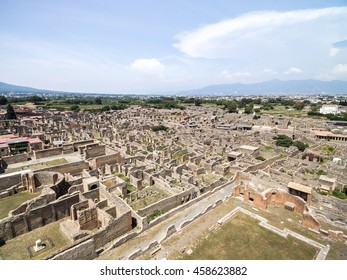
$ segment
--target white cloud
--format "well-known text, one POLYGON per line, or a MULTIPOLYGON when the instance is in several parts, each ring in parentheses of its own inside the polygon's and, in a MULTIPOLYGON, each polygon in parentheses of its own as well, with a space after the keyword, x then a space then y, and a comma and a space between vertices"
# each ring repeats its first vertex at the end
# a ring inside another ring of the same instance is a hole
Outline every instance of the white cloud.
POLYGON ((299 74, 303 72, 300 68, 294 67, 292 67, 282 72, 287 75, 295 74, 299 74))
POLYGON ((263 70, 264 73, 273 75, 278 74, 278 72, 268 68, 267 68, 263 70))
POLYGON ((337 55, 340 51, 340 49, 338 48, 331 48, 329 51, 329 57, 333 57, 337 55))
POLYGON ((162 76, 165 69, 165 66, 155 58, 152 58, 148 59, 137 59, 132 63, 130 67, 134 70, 141 73, 145 74, 152 75, 162 76))
MULTIPOLYGON (((321 73, 326 69, 333 67, 332 63, 336 64, 342 62, 335 59, 346 59, 346 54, 341 52, 337 56, 338 50, 332 43, 339 41, 346 36, 347 24, 347 7, 329 7, 331 8, 317 9, 297 10, 285 12, 265 11, 247 13, 231 19, 205 25, 197 29, 180 33, 175 37, 176 41, 173 46, 182 52, 193 58, 218 59, 230 59, 234 66, 241 68, 246 64, 252 73, 262 71, 265 75, 273 74, 270 69, 286 69, 287 65, 298 65, 305 70, 305 77, 312 77, 321 73), (264 71, 265 65, 269 70, 264 71), (334 60, 327 55, 334 56, 334 60)), ((285 70, 287 75, 303 73, 301 69, 297 68, 285 70)), ((282 72, 277 74, 286 75, 282 72)))
POLYGON ((333 70, 333 73, 338 75, 343 74, 347 74, 347 64, 339 64, 335 66, 333 70))

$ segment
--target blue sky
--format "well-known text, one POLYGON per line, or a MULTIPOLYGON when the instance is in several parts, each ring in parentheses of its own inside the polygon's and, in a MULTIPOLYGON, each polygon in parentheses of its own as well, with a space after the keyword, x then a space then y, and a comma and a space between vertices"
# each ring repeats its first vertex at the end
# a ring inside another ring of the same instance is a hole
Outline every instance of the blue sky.
POLYGON ((201 87, 212 84, 241 82, 249 83, 275 79, 287 80, 294 79, 347 80, 347 1, 284 1, 182 0, 127 0, 61 0, 57 1, 23 0, 0 0, 0 81, 15 84, 47 89, 83 92, 126 93, 142 93, 160 91, 171 91, 201 87))

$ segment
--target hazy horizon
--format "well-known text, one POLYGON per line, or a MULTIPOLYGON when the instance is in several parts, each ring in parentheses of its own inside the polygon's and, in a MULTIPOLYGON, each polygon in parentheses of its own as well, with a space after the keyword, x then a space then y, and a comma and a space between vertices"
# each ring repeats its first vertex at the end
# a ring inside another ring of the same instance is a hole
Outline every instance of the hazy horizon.
POLYGON ((168 92, 194 89, 216 84, 243 83, 254 83, 276 79, 283 80, 295 80, 314 79, 327 81, 332 80, 347 80, 347 7, 345 1, 288 1, 281 3, 277 1, 247 1, 210 0, 206 1, 186 0, 167 2, 157 0, 145 1, 66 1, 36 1, 6 0, 0 2, 0 76, 2 82, 36 88, 70 92, 111 93, 151 92, 155 91, 168 92))

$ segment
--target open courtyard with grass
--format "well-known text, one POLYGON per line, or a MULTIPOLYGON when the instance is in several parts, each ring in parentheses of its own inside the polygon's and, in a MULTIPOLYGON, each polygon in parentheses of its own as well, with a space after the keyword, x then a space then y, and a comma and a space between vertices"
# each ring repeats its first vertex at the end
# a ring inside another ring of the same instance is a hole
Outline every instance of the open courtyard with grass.
POLYGON ((59 225, 62 220, 58 221, 19 236, 13 239, 7 241, 4 245, 0 246, 0 259, 9 260, 17 260, 38 259, 42 259, 46 256, 62 247, 67 245, 71 242, 61 231, 59 225), (34 252, 33 247, 37 239, 41 239, 46 246, 46 248, 38 252, 34 252))
POLYGON ((258 225, 258 221, 244 214, 239 213, 225 224, 209 234, 204 238, 198 241, 192 249, 193 251, 189 256, 186 252, 181 259, 194 260, 240 260, 244 259, 251 260, 313 260, 317 253, 317 249, 310 245, 293 237, 289 236, 285 238, 258 225))
POLYGON ((40 195, 40 192, 32 193, 25 191, 3 198, 0 199, 0 219, 2 219, 8 216, 8 214, 11 210, 15 209, 19 206, 24 202, 40 195))

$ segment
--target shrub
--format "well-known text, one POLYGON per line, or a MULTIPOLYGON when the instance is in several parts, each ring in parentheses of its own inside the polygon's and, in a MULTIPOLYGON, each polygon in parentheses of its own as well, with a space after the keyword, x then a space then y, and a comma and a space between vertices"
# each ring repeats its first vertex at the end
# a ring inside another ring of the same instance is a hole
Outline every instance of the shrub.
POLYGON ((345 193, 341 192, 339 189, 335 189, 332 194, 334 195, 332 196, 334 196, 341 199, 346 199, 346 197, 345 193))
POLYGON ((148 215, 147 216, 147 221, 150 222, 161 215, 165 213, 164 212, 160 210, 158 210, 158 209, 154 211, 148 215))
POLYGON ((259 156, 255 158, 258 160, 263 161, 267 160, 262 156, 259 156))
POLYGON ((167 127, 163 125, 157 125, 159 126, 154 126, 150 129, 153 129, 151 130, 155 132, 160 131, 164 131, 168 130, 168 127, 167 127))

